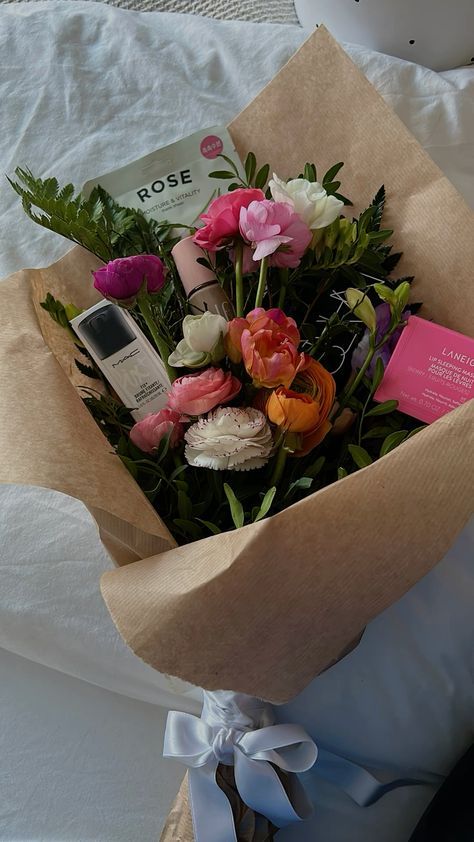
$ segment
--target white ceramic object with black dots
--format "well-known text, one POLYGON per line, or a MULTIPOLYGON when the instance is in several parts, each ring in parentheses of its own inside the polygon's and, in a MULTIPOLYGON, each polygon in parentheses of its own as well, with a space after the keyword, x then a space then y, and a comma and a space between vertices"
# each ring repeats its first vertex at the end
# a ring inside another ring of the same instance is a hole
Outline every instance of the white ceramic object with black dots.
POLYGON ((387 54, 399 57, 436 70, 444 70, 474 63, 474 0, 295 0, 295 8, 301 24, 308 28, 323 23, 339 41, 362 45, 387 54))

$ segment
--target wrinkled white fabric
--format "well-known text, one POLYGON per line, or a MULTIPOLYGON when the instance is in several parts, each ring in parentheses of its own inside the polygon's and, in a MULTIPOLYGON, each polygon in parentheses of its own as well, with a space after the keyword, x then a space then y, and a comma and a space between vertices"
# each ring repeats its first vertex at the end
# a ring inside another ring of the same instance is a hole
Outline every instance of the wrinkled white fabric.
POLYGON ((137 658, 121 640, 101 597, 99 583, 101 574, 114 565, 99 540, 97 526, 86 508, 80 501, 59 492, 36 487, 0 485, 0 647, 39 663, 105 688, 137 699, 166 707, 178 704, 180 708, 194 713, 200 710, 200 691, 177 679, 165 677, 137 658))
MULTIPOLYGON (((176 785, 175 767, 160 758, 161 713, 142 702, 194 711, 199 707, 192 691, 177 697, 183 686, 172 684, 136 659, 121 642, 100 598, 98 584, 101 573, 111 563, 98 541, 94 524, 81 503, 43 489, 0 488, 0 647, 0 692, 1 714, 0 841, 8 842, 153 842, 170 800, 160 794, 168 778, 176 785)), ((89 2, 52 2, 0 6, 1 104, 0 171, 12 174, 16 165, 28 166, 39 175, 54 175, 77 183, 121 165, 197 129, 231 119, 277 71, 308 34, 298 27, 214 21, 170 14, 137 13, 89 2)), ((393 772, 446 771, 470 740, 472 717, 472 547, 466 534, 448 557, 402 600, 370 625, 356 651, 312 683, 302 695, 278 714, 283 720, 300 722, 320 745, 363 763, 393 768, 393 772)), ((348 47, 352 57, 474 207, 474 68, 440 74, 360 48, 348 47)), ((313 823, 281 832, 282 842, 381 842, 400 842, 404 842, 432 793, 427 788, 392 792, 371 808, 361 809, 329 784, 305 782, 317 805, 313 823)), ((6 182, 0 192, 0 277, 25 266, 46 265, 63 254, 69 244, 29 222, 6 182)))
MULTIPOLYGON (((52 1, 2 6, 0 11, 1 99, 0 170, 11 175, 17 165, 28 166, 40 176, 51 175, 81 185, 85 180, 124 164, 204 126, 227 122, 241 110, 297 49, 309 32, 300 27, 213 20, 186 15, 133 12, 92 2, 52 1)), ((358 47, 348 47, 349 53, 460 190, 474 206, 474 67, 440 73, 358 47)), ((26 265, 44 265, 61 256, 67 247, 62 239, 34 225, 23 214, 18 200, 6 182, 0 193, 0 278, 26 265)))
POLYGON ((161 756, 167 710, 119 695, 44 667, 0 649, 0 740, 1 762, 0 787, 0 841, 5 842, 156 842, 183 775, 182 764, 163 760, 161 756))

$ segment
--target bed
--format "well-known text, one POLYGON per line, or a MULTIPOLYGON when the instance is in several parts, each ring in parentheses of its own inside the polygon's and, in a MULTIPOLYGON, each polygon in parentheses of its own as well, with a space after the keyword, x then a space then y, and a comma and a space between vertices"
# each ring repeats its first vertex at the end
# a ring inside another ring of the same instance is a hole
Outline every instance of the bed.
MULTIPOLYGON (((156 673, 132 655, 119 638, 99 595, 99 575, 112 564, 82 503, 53 491, 0 485, 0 744, 3 763, 0 778, 0 839, 9 842, 151 842, 156 839, 182 775, 180 767, 161 758, 161 740, 168 708, 199 712, 201 691, 156 673)), ((11 175, 16 165, 27 166, 41 176, 51 173, 79 184, 202 127, 227 122, 266 84, 309 33, 295 25, 212 20, 190 15, 131 11, 79 0, 0 5, 2 131, 0 141, 2 171, 11 175)), ((393 772, 394 777, 417 773, 445 775, 473 739, 473 662, 472 629, 474 524, 469 525, 445 559, 422 582, 368 627, 358 647, 277 713, 282 721, 301 721, 320 744, 362 763, 393 772)), ((474 208, 474 67, 439 73, 348 44, 349 53, 474 208)), ((435 791, 430 785, 396 790, 371 807, 360 809, 340 790, 309 775, 305 783, 316 808, 311 822, 285 830, 277 837, 284 842, 405 842, 435 791)), ((30 223, 6 182, 0 192, 0 278, 26 266, 46 266, 65 252, 67 243, 30 223)))

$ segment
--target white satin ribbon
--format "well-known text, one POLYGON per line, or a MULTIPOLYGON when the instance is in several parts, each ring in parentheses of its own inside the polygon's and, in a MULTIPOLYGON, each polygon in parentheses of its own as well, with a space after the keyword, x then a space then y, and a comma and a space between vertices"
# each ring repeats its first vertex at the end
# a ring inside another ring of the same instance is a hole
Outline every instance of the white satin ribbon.
POLYGON ((310 769, 315 763, 318 752, 315 744, 303 728, 296 724, 280 724, 249 730, 218 724, 212 725, 190 714, 171 710, 168 716, 164 745, 164 756, 178 760, 189 767, 189 794, 196 842, 237 842, 231 805, 223 791, 217 785, 215 775, 219 763, 234 766, 236 787, 243 802, 254 811, 263 815, 279 828, 293 822, 307 819, 312 813, 312 807, 298 779, 292 775, 288 779, 287 793, 271 763, 287 773, 301 773, 310 769))

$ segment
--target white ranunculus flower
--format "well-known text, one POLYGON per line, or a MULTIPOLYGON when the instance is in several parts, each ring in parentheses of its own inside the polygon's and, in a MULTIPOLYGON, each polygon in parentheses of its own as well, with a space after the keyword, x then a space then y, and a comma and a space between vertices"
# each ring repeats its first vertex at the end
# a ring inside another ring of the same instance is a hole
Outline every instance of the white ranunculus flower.
POLYGON ((206 311, 201 315, 188 315, 184 318, 182 326, 184 338, 179 342, 175 350, 170 356, 168 361, 171 366, 194 368, 199 367, 220 361, 225 355, 223 339, 228 331, 228 323, 223 316, 206 311))
POLYGON ((273 446, 271 431, 265 416, 260 410, 249 408, 218 407, 203 418, 190 426, 185 435, 186 444, 185 456, 189 464, 196 467, 204 467, 216 470, 247 470, 263 467, 269 459, 273 446))
POLYGON ((223 316, 206 311, 201 315, 188 315, 184 318, 182 327, 184 339, 187 343, 194 351, 211 352, 219 340, 221 335, 225 336, 228 329, 228 324, 226 320, 223 316))
POLYGON ((272 198, 276 201, 290 203, 295 211, 308 226, 312 230, 321 229, 330 225, 340 214, 344 205, 342 201, 333 196, 328 195, 324 187, 319 183, 300 178, 287 181, 280 180, 275 173, 269 183, 272 198))

